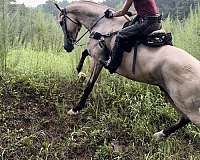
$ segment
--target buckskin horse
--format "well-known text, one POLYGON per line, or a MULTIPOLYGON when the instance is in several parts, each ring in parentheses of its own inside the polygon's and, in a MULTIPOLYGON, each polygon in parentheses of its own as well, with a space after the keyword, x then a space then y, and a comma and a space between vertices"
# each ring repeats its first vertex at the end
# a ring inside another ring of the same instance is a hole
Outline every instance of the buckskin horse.
MULTIPOLYGON (((149 47, 142 44, 138 46, 138 51, 137 60, 135 64, 135 71, 133 74, 132 65, 134 62, 134 49, 132 49, 130 53, 124 51, 122 62, 115 73, 117 73, 127 78, 135 81, 147 83, 153 85, 159 86, 174 107, 181 115, 179 121, 171 126, 161 131, 154 134, 156 138, 162 138, 167 137, 178 129, 184 126, 190 122, 193 122, 196 126, 200 127, 200 64, 198 60, 185 51, 170 45, 166 45, 159 47, 149 47)), ((115 33, 121 29, 123 25, 128 19, 124 17, 109 19, 104 18, 103 13, 108 7, 103 5, 88 1, 71 2, 65 9, 61 9, 56 3, 56 7, 61 11, 60 16, 60 24, 64 33, 64 48, 67 52, 71 52, 74 48, 74 46, 80 39, 76 40, 82 25, 91 33, 94 31, 100 33, 100 39, 90 38, 87 44, 87 51, 90 57, 91 55, 92 67, 91 76, 90 76, 83 94, 78 104, 67 113, 71 115, 76 115, 85 107, 86 100, 91 92, 96 81, 103 67, 100 61, 104 55, 104 47, 102 47, 101 42, 102 37, 104 37, 105 44, 111 51, 115 38, 115 33)), ((83 62, 85 57, 87 56, 86 51, 81 60, 83 62)), ((79 71, 82 64, 79 64, 79 71)))

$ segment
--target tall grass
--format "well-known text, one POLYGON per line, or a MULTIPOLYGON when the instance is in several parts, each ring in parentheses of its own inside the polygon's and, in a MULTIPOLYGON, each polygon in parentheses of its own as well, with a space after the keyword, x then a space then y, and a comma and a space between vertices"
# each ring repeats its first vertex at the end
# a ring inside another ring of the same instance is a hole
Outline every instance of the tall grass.
POLYGON ((6 54, 8 50, 7 49, 8 42, 7 37, 8 30, 7 29, 7 23, 8 25, 7 16, 7 6, 8 4, 6 0, 3 0, 0 4, 0 12, 1 10, 0 15, 0 59, 1 71, 4 71, 6 67, 6 54))
POLYGON ((9 3, 8 0, 4 0, 0 2, 0 42, 1 64, 1 68, 5 70, 6 68, 7 57, 7 53, 13 49, 19 49, 28 48, 32 50, 41 51, 49 51, 60 52, 63 44, 63 35, 56 21, 56 18, 43 12, 39 9, 29 9, 22 5, 14 5, 9 3))
MULTIPOLYGON (((4 17, 4 21, 1 21, 5 27, 0 27, 4 30, 0 33, 3 35, 1 41, 3 42, 1 46, 1 53, 5 56, 0 56, 5 59, 3 64, 3 60, 1 64, 5 66, 7 61, 15 64, 9 64, 9 69, 17 67, 18 63, 21 66, 20 61, 25 61, 22 59, 27 59, 23 56, 28 56, 27 60, 33 59, 33 61, 39 61, 33 63, 40 63, 40 67, 43 65, 41 60, 33 58, 37 56, 30 57, 33 51, 29 53, 28 48, 31 50, 40 51, 40 53, 35 53, 35 55, 41 55, 38 57, 47 57, 48 53, 50 53, 49 57, 52 57, 51 54, 56 54, 61 51, 63 51, 63 35, 60 27, 56 21, 54 17, 44 14, 41 10, 28 10, 22 6, 20 6, 15 8, 15 19, 14 23, 11 23, 8 18, 4 17), (6 60, 6 52, 10 48, 9 58, 13 60, 6 60), (10 27, 7 27, 8 23, 10 24, 10 27), (11 51, 13 47, 14 51, 11 51), (19 50, 20 47, 23 50, 19 50)), ((198 17, 200 16, 199 7, 198 10, 194 11, 191 10, 189 17, 183 21, 176 20, 172 20, 168 18, 164 21, 163 26, 164 29, 169 32, 172 32, 173 36, 174 45, 180 48, 184 49, 197 58, 200 58, 200 54, 199 52, 200 48, 199 41, 199 35, 200 21, 198 17)), ((84 47, 80 47, 72 53, 72 58, 67 57, 73 62, 75 61, 77 62, 80 54, 84 47)), ((45 62, 49 60, 44 61, 44 66, 46 66, 45 62)), ((84 43, 85 39, 80 43, 84 43)), ((31 70, 33 70, 34 66, 31 70)))
POLYGON ((181 48, 185 50, 194 56, 199 59, 200 57, 200 44, 199 46, 200 40, 200 36, 199 32, 200 26, 200 22, 199 18, 200 14, 200 9, 198 6, 196 11, 191 9, 188 18, 185 19, 181 21, 177 19, 178 20, 171 20, 170 18, 166 19, 165 23, 164 24, 164 28, 168 31, 173 33, 173 37, 174 45, 179 48, 181 48))
POLYGON ((28 49, 22 49, 18 50, 13 50, 7 54, 8 59, 7 60, 8 64, 7 68, 11 71, 28 74, 48 75, 52 75, 64 77, 71 77, 75 72, 75 66, 78 62, 77 61, 77 55, 74 54, 70 55, 63 52, 58 53, 56 54, 52 51, 46 52, 48 51, 35 51, 28 49))

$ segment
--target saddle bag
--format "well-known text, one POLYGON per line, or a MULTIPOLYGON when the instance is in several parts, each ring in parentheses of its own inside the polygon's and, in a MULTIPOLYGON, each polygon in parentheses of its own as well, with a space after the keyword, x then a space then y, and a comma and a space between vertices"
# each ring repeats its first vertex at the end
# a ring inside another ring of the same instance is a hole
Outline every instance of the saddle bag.
POLYGON ((142 39, 141 43, 147 46, 152 47, 159 47, 165 45, 173 45, 172 40, 172 35, 171 33, 167 33, 163 32, 161 33, 151 34, 146 37, 147 38, 142 39))
POLYGON ((129 52, 132 50, 133 46, 134 48, 140 44, 142 44, 146 46, 153 47, 160 47, 166 45, 171 45, 173 46, 172 38, 172 34, 170 33, 166 33, 166 32, 162 30, 157 30, 159 31, 154 31, 154 32, 144 37, 137 37, 134 39, 130 39, 126 41, 125 42, 126 45, 125 49, 124 47, 125 51, 129 52))

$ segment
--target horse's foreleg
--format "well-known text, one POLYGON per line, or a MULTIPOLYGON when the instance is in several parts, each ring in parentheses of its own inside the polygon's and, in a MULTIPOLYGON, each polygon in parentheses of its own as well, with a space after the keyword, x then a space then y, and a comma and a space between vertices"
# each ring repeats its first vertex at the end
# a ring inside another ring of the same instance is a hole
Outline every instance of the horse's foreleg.
POLYGON ((85 59, 89 54, 87 49, 85 49, 82 53, 81 58, 77 67, 78 68, 76 68, 78 73, 80 73, 80 72, 82 69, 85 59))
POLYGON ((85 106, 86 101, 93 88, 94 85, 103 67, 103 66, 95 61, 93 61, 92 72, 92 73, 87 83, 86 87, 82 96, 77 106, 76 106, 67 113, 72 115, 74 114, 78 114, 80 110, 82 110, 85 106))

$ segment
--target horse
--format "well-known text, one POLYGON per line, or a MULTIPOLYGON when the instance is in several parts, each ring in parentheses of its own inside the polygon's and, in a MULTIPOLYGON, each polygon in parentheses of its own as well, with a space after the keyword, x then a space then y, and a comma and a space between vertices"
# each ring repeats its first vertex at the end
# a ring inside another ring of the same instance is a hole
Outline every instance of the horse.
MULTIPOLYGON (((185 51, 170 45, 166 45, 159 47, 150 47, 140 44, 137 50, 137 60, 135 63, 135 71, 133 74, 132 67, 134 60, 134 48, 129 52, 124 51, 122 62, 116 71, 116 73, 131 80, 146 83, 152 85, 159 86, 171 104, 177 111, 180 115, 180 119, 174 124, 154 134, 155 138, 162 139, 167 137, 190 122, 194 123, 198 127, 200 127, 200 64, 198 60, 185 51)), ((104 5, 88 1, 71 2, 66 8, 62 9, 57 5, 56 6, 61 12, 59 21, 64 34, 64 48, 67 52, 71 52, 74 48, 74 46, 80 39, 77 40, 78 35, 82 25, 87 29, 87 32, 94 33, 92 32, 100 33, 100 35, 110 35, 99 39, 91 37, 87 43, 87 51, 83 56, 81 61, 83 62, 88 53, 92 60, 91 74, 79 103, 67 113, 71 115, 77 115, 85 106, 86 101, 93 88, 98 77, 103 67, 101 60, 105 55, 105 50, 102 46, 102 39, 107 48, 111 50, 115 41, 116 35, 110 33, 116 33, 123 28, 123 24, 127 22, 128 17, 120 17, 108 19, 103 16, 105 11, 108 7, 104 5)))

